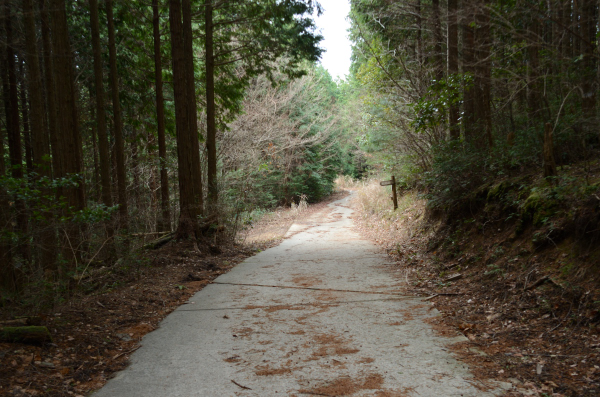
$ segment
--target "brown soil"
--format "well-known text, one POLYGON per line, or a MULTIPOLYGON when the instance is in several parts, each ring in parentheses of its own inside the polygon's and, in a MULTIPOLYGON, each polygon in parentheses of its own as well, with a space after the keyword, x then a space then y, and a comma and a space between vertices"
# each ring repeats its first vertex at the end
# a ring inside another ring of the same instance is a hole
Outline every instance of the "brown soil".
POLYGON ((297 285, 303 287, 311 287, 318 284, 322 282, 319 278, 312 276, 297 275, 292 278, 292 282, 297 285))
POLYGON ((282 375, 291 373, 292 371, 296 369, 297 368, 282 367, 284 368, 271 368, 268 366, 263 366, 265 367, 260 366, 255 373, 256 375, 261 376, 267 376, 282 375))
POLYGON ((313 337, 315 341, 319 346, 308 359, 309 361, 318 359, 332 355, 343 355, 354 354, 360 351, 359 349, 349 347, 346 345, 350 342, 335 334, 318 334, 313 337))
POLYGON ((233 337, 248 338, 254 333, 254 330, 252 328, 246 327, 242 327, 244 328, 241 328, 233 330, 234 334, 233 333, 233 337))
POLYGON ((408 397, 410 396, 409 392, 412 391, 412 388, 407 388, 401 391, 399 390, 388 390, 378 391, 375 395, 375 397, 408 397))
POLYGON ((368 357, 366 358, 362 358, 357 361, 357 363, 371 363, 375 361, 376 360, 372 358, 368 358, 368 357))
POLYGON ((362 390, 369 390, 380 389, 382 386, 384 381, 382 376, 378 374, 371 374, 361 379, 352 379, 347 377, 336 379, 335 381, 310 389, 303 389, 298 392, 300 393, 327 396, 345 396, 354 394, 362 390))
POLYGON ((305 308, 304 306, 298 305, 278 305, 274 306, 271 306, 264 309, 265 312, 270 313, 283 310, 304 310, 305 308))
POLYGON ((523 389, 535 396, 594 396, 600 394, 600 289, 592 271, 598 263, 597 252, 592 249, 578 257, 574 254, 576 241, 567 239, 556 246, 551 244, 543 246, 533 244, 534 230, 526 229, 516 238, 515 225, 498 223, 492 228, 479 221, 476 209, 469 215, 475 219, 471 225, 458 225, 449 220, 427 216, 424 201, 418 202, 404 211, 400 220, 391 227, 378 227, 378 218, 366 213, 357 213, 354 218, 361 233, 383 247, 396 262, 388 267, 403 280, 408 280, 405 293, 431 297, 427 302, 443 314, 427 321, 442 335, 451 337, 460 332, 469 339, 468 346, 456 346, 453 351, 469 364, 479 386, 485 387, 486 378, 512 382, 521 390, 507 396, 524 396, 523 389), (461 273, 458 280, 447 281, 450 275, 461 273), (579 272, 567 272, 571 267, 579 272))

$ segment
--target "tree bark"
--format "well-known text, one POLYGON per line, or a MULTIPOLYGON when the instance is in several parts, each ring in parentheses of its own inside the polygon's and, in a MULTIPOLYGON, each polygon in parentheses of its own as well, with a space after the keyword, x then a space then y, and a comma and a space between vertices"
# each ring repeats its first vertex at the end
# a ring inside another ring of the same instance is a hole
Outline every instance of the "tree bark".
POLYGON ((471 2, 464 7, 469 7, 469 11, 462 23, 463 29, 463 70, 472 77, 472 85, 464 90, 464 113, 463 122, 465 134, 465 138, 480 150, 493 146, 491 118, 491 74, 490 47, 489 10, 487 2, 471 2))
POLYGON ((159 0, 153 0, 153 24, 154 46, 155 77, 156 91, 157 125, 157 133, 159 153, 160 181, 161 185, 160 189, 161 193, 161 215, 157 227, 158 231, 171 231, 171 221, 169 191, 169 184, 166 163, 165 117, 164 116, 164 102, 163 91, 162 70, 159 16, 159 0))
POLYGON ((537 19, 537 15, 532 15, 528 28, 527 34, 528 42, 527 52, 528 56, 528 65, 527 100, 527 104, 529 120, 532 125, 539 125, 541 118, 541 105, 539 77, 539 50, 540 52, 539 35, 540 27, 537 19))
POLYGON ((483 148, 487 142, 488 149, 493 146, 492 125, 491 116, 491 66, 490 51, 491 43, 489 19, 489 3, 487 0, 479 3, 481 9, 477 11, 477 24, 476 37, 477 55, 476 59, 477 65, 476 70, 475 83, 477 87, 476 110, 476 115, 478 127, 478 141, 483 148))
POLYGON ((464 130, 465 140, 473 143, 476 138, 477 133, 475 125, 475 87, 474 83, 476 70, 475 69, 475 46, 474 27, 470 24, 474 22, 472 14, 470 12, 461 23, 462 27, 463 37, 462 65, 463 73, 467 74, 471 79, 470 83, 465 84, 463 96, 464 98, 464 114, 462 120, 464 130))
POLYGON ((423 65, 425 61, 424 56, 423 46, 422 33, 422 25, 421 4, 421 0, 416 0, 416 9, 415 13, 416 23, 416 29, 417 39, 416 37, 417 45, 417 61, 419 65, 423 65))
MULTIPOLYGON (((8 67, 6 63, 7 42, 3 40, 0 58, 2 68, 0 68, 0 76, 2 80, 3 99, 6 119, 5 125, 0 125, 5 128, 0 129, 0 177, 6 176, 7 171, 5 161, 4 131, 8 132, 11 127, 10 110, 8 73, 8 67)), ((13 291, 17 289, 17 280, 12 258, 12 249, 10 240, 0 236, 0 284, 4 289, 13 291)), ((10 200, 6 191, 0 188, 0 221, 2 225, 11 225, 11 218, 9 202, 10 200)), ((7 19, 7 13, 6 0, 4 0, 0 5, 2 16, 7 19)))
POLYGON ((33 170, 33 158, 31 137, 30 120, 29 107, 27 93, 27 81, 25 69, 25 61, 22 56, 24 55, 20 53, 19 78, 20 85, 19 96, 21 104, 21 118, 23 127, 22 130, 22 136, 25 152, 25 162, 28 176, 33 170))
MULTIPOLYGON (((6 57, 8 77, 8 106, 6 115, 7 123, 9 154, 9 160, 11 167, 11 176, 16 179, 23 179, 24 175, 23 168, 23 160, 19 110, 19 98, 15 59, 15 51, 13 47, 15 43, 13 39, 12 20, 13 19, 9 2, 5 1, 4 5, 5 9, 6 57)), ((28 222, 25 202, 21 199, 15 198, 16 221, 17 225, 15 230, 18 234, 18 245, 17 250, 25 261, 29 261, 29 255, 28 244, 25 244, 25 240, 28 230, 28 222)), ((18 286, 21 281, 17 281, 18 286)))
POLYGON ((26 37, 28 74, 30 104, 31 112, 31 127, 33 146, 33 157, 34 169, 37 174, 41 176, 50 176, 50 167, 48 150, 49 146, 44 115, 44 104, 43 91, 38 88, 43 86, 39 59, 36 33, 33 0, 23 0, 23 7, 26 37))
MULTIPOLYGON (((93 163, 94 168, 93 171, 94 174, 93 179, 93 199, 99 202, 103 201, 102 200, 102 188, 101 183, 99 159, 98 154, 98 142, 97 125, 92 124, 90 129, 92 137, 93 163)), ((91 86, 88 90, 90 97, 89 107, 90 116, 91 120, 96 120, 96 116, 95 101, 94 94, 91 86)))
POLYGON ((206 0, 205 5, 205 62, 206 74, 207 130, 206 134, 207 166, 208 202, 209 212, 215 211, 218 200, 217 171, 216 132, 216 112, 215 107, 214 84, 215 62, 213 50, 213 9, 212 0, 206 0))
POLYGON ((110 162, 108 134, 107 136, 105 105, 105 96, 103 78, 103 72, 98 9, 98 0, 89 0, 92 44, 94 63, 95 96, 96 108, 96 122, 98 137, 98 147, 100 168, 101 194, 103 204, 109 207, 113 206, 111 187, 110 162))
POLYGON ((199 237, 198 218, 201 214, 198 197, 194 195, 198 191, 196 185, 198 181, 193 180, 200 163, 194 162, 196 151, 194 141, 199 138, 190 131, 188 114, 189 110, 187 98, 185 57, 184 53, 181 0, 169 0, 169 13, 171 40, 171 47, 173 71, 173 82, 175 106, 177 145, 180 213, 178 226, 176 234, 178 239, 192 239, 199 237))
POLYGON ((597 74, 597 61, 594 55, 596 48, 596 37, 598 20, 594 0, 582 0, 581 28, 582 42, 583 63, 582 84, 582 109, 584 114, 586 127, 591 132, 596 124, 595 120, 596 94, 597 88, 593 87, 597 74))
POLYGON ((13 19, 9 2, 5 0, 4 4, 6 18, 5 16, 6 48, 6 65, 8 76, 8 106, 6 115, 8 131, 9 159, 11 167, 11 174, 13 178, 23 178, 22 143, 21 144, 20 126, 18 88, 16 74, 15 55, 13 47, 12 20, 13 19))
POLYGON ((41 26, 43 54, 44 85, 47 117, 47 138, 49 141, 52 157, 52 174, 55 175, 61 168, 60 155, 58 151, 58 140, 56 132, 57 124, 57 117, 56 96, 54 84, 54 77, 52 57, 52 50, 50 38, 50 30, 48 10, 48 0, 40 0, 39 4, 41 13, 41 26))
POLYGON ((125 163, 123 131, 122 113, 120 104, 119 87, 117 65, 115 31, 113 13, 113 4, 112 0, 106 0, 106 6, 108 25, 109 48, 110 80, 113 106, 114 120, 114 129, 117 175, 117 183, 119 210, 119 227, 123 227, 127 228, 128 216, 125 163))
MULTIPOLYGON (((457 15, 458 9, 457 4, 457 0, 448 0, 448 46, 448 76, 457 76, 459 70, 458 67, 458 32, 457 15)), ((449 108, 449 122, 450 138, 457 141, 460 137, 459 116, 459 106, 456 104, 451 104, 449 108)))
MULTIPOLYGON (((38 177, 51 177, 51 166, 49 154, 49 143, 44 114, 44 101, 42 89, 43 85, 39 60, 34 13, 33 0, 23 0, 23 7, 27 58, 31 124, 31 129, 33 144, 33 169, 38 177)), ((55 228, 50 224, 37 223, 36 227, 39 231, 39 260, 46 273, 56 270, 56 257, 55 253, 56 239, 55 228)), ((51 219, 51 214, 45 213, 46 222, 51 219)), ((50 194, 47 190, 43 194, 50 194)))
POLYGON ((439 0, 432 0, 433 24, 434 42, 434 59, 435 79, 438 81, 444 78, 444 70, 442 48, 442 32, 441 28, 440 7, 439 0))
MULTIPOLYGON (((57 112, 57 130, 61 133, 57 135, 55 152, 60 156, 60 169, 55 173, 56 177, 60 178, 78 175, 76 187, 58 188, 58 197, 64 196, 69 207, 75 210, 82 210, 85 206, 85 187, 82 175, 83 165, 81 142, 79 131, 76 98, 76 91, 73 64, 73 54, 70 47, 66 14, 65 0, 51 0, 49 6, 51 23, 55 90, 55 96, 57 112)), ((62 245, 67 268, 73 269, 80 258, 80 254, 77 250, 79 239, 79 231, 77 225, 70 224, 65 227, 62 245)))
POLYGON ((195 86, 195 76, 192 25, 191 19, 192 13, 190 0, 182 0, 183 28, 184 58, 186 78, 186 92, 188 112, 188 121, 191 138, 193 144, 192 161, 193 166, 192 170, 194 183, 193 184, 195 199, 199 208, 199 214, 203 215, 203 194, 201 173, 198 132, 197 111, 197 106, 195 86))

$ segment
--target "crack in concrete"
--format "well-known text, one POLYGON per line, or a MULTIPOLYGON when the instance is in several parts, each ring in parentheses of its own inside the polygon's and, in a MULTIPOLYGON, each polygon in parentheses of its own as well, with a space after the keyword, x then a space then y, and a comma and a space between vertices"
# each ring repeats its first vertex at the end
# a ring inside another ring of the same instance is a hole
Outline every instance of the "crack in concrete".
MULTIPOLYGON (((338 301, 316 302, 289 304, 281 303, 283 304, 255 306, 250 304, 242 307, 205 308, 195 309, 178 309, 172 313, 183 312, 219 311, 226 310, 253 310, 260 309, 281 308, 281 310, 292 310, 287 308, 300 307, 304 306, 307 307, 314 306, 318 307, 327 306, 334 306, 343 304, 377 302, 400 301, 415 299, 411 297, 404 297, 402 298, 390 298, 372 299, 356 300, 338 301)), ((191 304, 190 302, 185 304, 191 304)))
POLYGON ((210 285, 224 285, 243 286, 264 287, 269 288, 292 289, 310 290, 314 291, 331 292, 357 293, 364 294, 380 295, 397 296, 402 297, 408 299, 419 299, 423 297, 406 295, 398 293, 385 292, 369 291, 350 290, 340 289, 322 288, 310 287, 292 286, 270 285, 263 284, 243 283, 221 282, 213 281, 210 285))

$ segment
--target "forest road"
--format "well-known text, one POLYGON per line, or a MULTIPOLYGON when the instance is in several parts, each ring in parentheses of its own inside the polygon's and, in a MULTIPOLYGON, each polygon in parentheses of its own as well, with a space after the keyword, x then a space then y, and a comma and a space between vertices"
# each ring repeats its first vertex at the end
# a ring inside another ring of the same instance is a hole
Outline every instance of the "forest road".
POLYGON ((238 265, 199 292, 165 319, 157 330, 145 336, 140 349, 132 355, 130 366, 119 373, 93 396, 97 397, 206 396, 389 396, 495 396, 503 394, 507 385, 499 382, 487 383, 489 390, 472 377, 467 366, 455 358, 448 350, 449 345, 466 339, 462 337, 443 337, 436 334, 427 320, 440 314, 420 298, 401 295, 404 281, 393 269, 385 253, 354 231, 347 198, 335 202, 305 222, 293 225, 286 238, 279 246, 266 250, 238 265))

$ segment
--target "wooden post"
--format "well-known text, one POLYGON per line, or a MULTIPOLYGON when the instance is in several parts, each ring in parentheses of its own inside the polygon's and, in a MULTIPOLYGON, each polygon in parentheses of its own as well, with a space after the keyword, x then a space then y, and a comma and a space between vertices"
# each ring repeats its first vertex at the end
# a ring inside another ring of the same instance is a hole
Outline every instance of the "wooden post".
POLYGON ((380 182, 380 186, 386 186, 391 185, 392 187, 392 196, 391 198, 394 204, 394 209, 395 211, 398 207, 395 177, 393 176, 392 175, 391 180, 383 181, 380 182))
POLYGON ((397 195, 396 189, 396 185, 395 176, 393 176, 391 177, 392 185, 392 195, 394 206, 394 210, 397 210, 398 206, 397 195))

